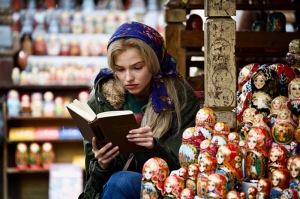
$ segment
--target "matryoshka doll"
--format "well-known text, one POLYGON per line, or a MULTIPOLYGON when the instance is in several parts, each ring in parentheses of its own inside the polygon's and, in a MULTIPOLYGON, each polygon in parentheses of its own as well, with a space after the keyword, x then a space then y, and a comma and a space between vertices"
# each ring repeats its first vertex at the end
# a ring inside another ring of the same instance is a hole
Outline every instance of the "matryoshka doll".
POLYGON ((30 96, 27 94, 23 94, 21 97, 21 103, 20 101, 21 106, 21 110, 22 114, 26 115, 29 114, 30 114, 31 110, 30 103, 31 105, 30 96))
POLYGON ((209 156, 204 156, 199 162, 199 171, 197 179, 197 196, 204 198, 205 196, 206 191, 205 189, 207 185, 208 180, 208 176, 213 173, 215 173, 217 166, 217 160, 215 157, 209 156))
POLYGON ((217 166, 216 173, 218 173, 222 174, 226 176, 228 180, 227 187, 228 190, 234 189, 238 190, 241 188, 241 184, 243 175, 242 168, 242 164, 243 154, 240 148, 237 144, 233 143, 228 143, 224 145, 223 145, 218 148, 217 154, 216 156, 218 165, 217 166))
POLYGON ((297 191, 293 189, 287 189, 283 190, 281 195, 280 198, 281 199, 297 199, 297 191))
POLYGON ((207 107, 203 107, 205 108, 202 108, 197 112, 195 120, 196 125, 195 126, 195 131, 199 132, 200 131, 205 138, 205 139, 209 139, 211 140, 215 123, 216 121, 216 116, 213 110, 207 107))
POLYGON ((284 146, 280 145, 273 145, 270 150, 269 152, 268 167, 268 177, 270 177, 272 172, 277 169, 284 168, 286 169, 287 167, 287 163, 288 151, 284 146))
POLYGON ((180 199, 194 199, 195 195, 193 191, 189 188, 184 188, 181 193, 180 199))
POLYGON ((21 106, 20 102, 19 95, 18 91, 14 89, 13 89, 9 91, 8 94, 7 102, 8 116, 17 116, 19 115, 21 110, 21 106))
POLYGON ((225 175, 218 173, 213 173, 208 176, 208 181, 206 189, 206 197, 204 198, 209 198, 216 199, 225 198, 226 195, 228 190, 227 187, 227 178, 225 175))
POLYGON ((30 168, 33 169, 39 169, 41 165, 41 154, 40 145, 36 143, 31 143, 29 147, 29 154, 28 163, 30 168))
POLYGON ((188 168, 186 167, 181 167, 178 171, 178 177, 179 177, 184 180, 184 184, 185 186, 185 182, 188 176, 188 168))
POLYGON ((266 134, 264 130, 262 128, 256 127, 258 128, 252 128, 247 135, 246 140, 246 155, 244 168, 245 172, 245 179, 246 181, 250 181, 257 180, 265 176, 265 174, 267 167, 267 161, 268 153, 272 143, 272 137, 268 134, 266 134))
POLYGON ((271 180, 271 184, 272 184, 270 192, 270 199, 275 199, 280 198, 281 195, 283 190, 288 188, 289 186, 290 176, 290 172, 286 169, 277 169, 272 172, 270 180, 271 180))
POLYGON ((259 113, 255 115, 254 118, 252 127, 259 127, 264 129, 269 133, 271 133, 271 130, 267 123, 267 119, 265 115, 260 113, 259 113))
POLYGON ((230 128, 228 124, 224 122, 219 121, 218 123, 217 121, 214 127, 212 139, 212 142, 216 143, 219 146, 226 144, 228 141, 228 136, 230 132, 230 128))
POLYGON ((179 161, 181 166, 184 167, 188 167, 188 165, 193 163, 197 163, 198 159, 199 151, 192 141, 193 135, 195 131, 195 128, 193 127, 188 127, 183 133, 182 137, 182 141, 181 145, 179 149, 179 161))
POLYGON ((296 68, 300 68, 300 39, 296 39, 292 40, 289 44, 289 50, 287 54, 286 55, 286 60, 289 64, 291 67, 296 68))
POLYGON ((199 171, 199 165, 195 163, 194 164, 190 164, 188 167, 188 175, 185 186, 186 188, 190 188, 193 192, 195 196, 197 192, 197 178, 199 171))
POLYGON ((300 145, 298 141, 297 140, 293 140, 292 142, 291 140, 289 151, 289 157, 295 156, 299 155, 300 145))
POLYGON ((45 142, 44 144, 43 142, 41 156, 41 161, 42 167, 48 169, 50 166, 54 161, 55 155, 54 153, 52 144, 49 142, 45 142))
POLYGON ((255 199, 258 192, 256 187, 254 186, 250 186, 247 190, 247 195, 246 199, 255 199))
POLYGON ((184 180, 179 177, 175 175, 171 175, 167 177, 164 183, 164 191, 163 198, 166 199, 179 199, 182 191, 185 187, 184 184, 184 180))
POLYGON ((28 152, 27 145, 24 143, 18 143, 17 146, 15 154, 15 158, 16 168, 21 170, 23 169, 27 169, 28 152))
POLYGON ((240 135, 236 132, 230 132, 228 136, 228 143, 232 143, 239 144, 240 140, 240 135))
POLYGON ((288 97, 284 96, 278 96, 274 98, 271 103, 271 113, 267 116, 268 122, 269 127, 272 128, 274 125, 277 118, 278 113, 284 108, 287 106, 288 101, 288 97))
POLYGON ((292 114, 290 110, 286 108, 283 108, 277 115, 277 117, 274 125, 271 130, 272 130, 272 134, 273 140, 279 144, 285 145, 290 143, 293 139, 294 135, 294 131, 296 128, 297 127, 295 123, 292 118, 292 114))
POLYGON ((198 157, 198 163, 203 157, 210 156, 215 157, 217 152, 218 147, 215 143, 208 139, 203 140, 200 144, 200 151, 198 157))
POLYGON ((266 178, 262 178, 258 180, 257 185, 257 192, 258 190, 256 197, 256 198, 261 199, 269 199, 270 197, 271 183, 272 182, 268 179, 266 178))
POLYGON ((273 99, 278 96, 278 92, 279 78, 276 72, 272 69, 266 65, 262 65, 255 73, 254 72, 251 78, 252 93, 251 100, 251 107, 256 108, 258 111, 266 116, 270 114, 270 107, 272 99, 273 99))
POLYGON ((242 140, 245 140, 247 135, 247 134, 252 126, 254 121, 254 116, 259 112, 254 108, 248 107, 250 108, 246 108, 244 112, 243 111, 242 122, 238 124, 238 130, 237 130, 240 135, 242 140))
POLYGON ((292 190, 297 190, 298 186, 300 182, 300 156, 295 156, 290 164, 289 169, 291 176, 291 178, 289 184, 289 188, 294 189, 292 190))
POLYGON ((142 172, 141 195, 140 193, 141 198, 161 198, 163 193, 164 183, 164 182, 169 174, 169 168, 167 164, 163 159, 156 157, 152 158, 151 158, 144 163, 142 171, 142 172))
POLYGON ((300 115, 300 78, 295 78, 289 83, 288 88, 288 96, 290 103, 291 107, 290 109, 293 114, 297 117, 300 115))
POLYGON ((286 32, 286 19, 285 15, 281 12, 274 12, 270 14, 269 13, 267 20, 267 32, 286 32))
POLYGON ((243 199, 243 194, 245 193, 241 192, 241 193, 234 190, 230 190, 226 195, 225 199, 243 199))

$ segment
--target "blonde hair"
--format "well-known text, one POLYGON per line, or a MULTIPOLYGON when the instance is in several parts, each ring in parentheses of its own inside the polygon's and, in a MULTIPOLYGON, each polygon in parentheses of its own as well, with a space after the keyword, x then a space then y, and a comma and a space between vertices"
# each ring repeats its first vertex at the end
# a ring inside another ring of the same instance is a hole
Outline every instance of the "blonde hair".
MULTIPOLYGON (((110 44, 107 52, 108 62, 109 67, 115 72, 115 57, 121 53, 128 49, 133 48, 137 49, 140 53, 148 68, 149 72, 153 75, 159 74, 161 71, 161 67, 155 52, 148 44, 143 41, 139 39, 133 38, 126 38, 122 39, 119 39, 110 44)), ((186 85, 188 85, 186 81, 182 77, 178 78, 173 78, 163 77, 164 82, 168 93, 168 96, 173 104, 174 108, 177 118, 177 124, 178 122, 177 130, 181 129, 180 128, 181 120, 181 115, 180 113, 182 109, 187 103, 186 85), (180 105, 179 94, 179 90, 181 95, 184 99, 184 103, 180 105)), ((142 122, 141 126, 149 126, 151 127, 155 137, 160 138, 166 133, 169 128, 172 121, 172 110, 170 109, 165 110, 160 113, 156 113, 152 107, 152 103, 150 99, 146 107, 144 116, 142 122)))

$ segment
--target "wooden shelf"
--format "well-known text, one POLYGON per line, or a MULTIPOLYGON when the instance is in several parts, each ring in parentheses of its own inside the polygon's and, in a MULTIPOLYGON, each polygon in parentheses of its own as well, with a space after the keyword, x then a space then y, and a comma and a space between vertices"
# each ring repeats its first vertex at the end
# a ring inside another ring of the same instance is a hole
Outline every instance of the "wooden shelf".
POLYGON ((17 174, 22 173, 26 174, 39 173, 49 173, 49 169, 39 168, 41 169, 31 169, 21 170, 14 167, 10 167, 6 169, 6 172, 9 174, 17 174))

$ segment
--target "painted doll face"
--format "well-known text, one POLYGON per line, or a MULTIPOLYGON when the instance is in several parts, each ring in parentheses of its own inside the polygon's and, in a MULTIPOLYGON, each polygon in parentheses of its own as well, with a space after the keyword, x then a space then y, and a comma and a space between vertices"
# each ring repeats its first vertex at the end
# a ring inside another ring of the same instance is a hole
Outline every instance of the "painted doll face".
POLYGON ((193 167, 189 167, 188 171, 188 175, 191 177, 194 176, 195 172, 195 169, 193 167))
POLYGON ((272 103, 272 107, 276 110, 280 108, 281 104, 280 100, 276 99, 277 100, 273 100, 272 103))
POLYGON ((284 119, 288 119, 289 115, 290 114, 288 109, 283 109, 282 111, 278 113, 279 115, 279 119, 286 120, 284 119))
POLYGON ((272 150, 270 154, 270 158, 271 162, 276 162, 278 158, 279 155, 276 150, 272 150))
POLYGON ((222 123, 218 122, 217 122, 215 126, 215 130, 218 131, 222 131, 224 127, 222 123))
POLYGON ((273 187, 274 186, 278 186, 279 182, 279 180, 278 176, 274 175, 273 175, 271 179, 273 187))
POLYGON ((216 155, 218 165, 219 164, 223 164, 225 158, 223 153, 222 152, 218 152, 216 155))
POLYGON ((145 179, 150 180, 153 174, 153 173, 150 167, 146 167, 144 171, 144 175, 145 179))
POLYGON ((208 191, 212 192, 213 191, 214 191, 216 187, 215 183, 211 180, 209 180, 207 185, 208 191))
POLYGON ((188 139, 192 137, 193 135, 193 133, 192 128, 190 128, 186 129, 183 133, 182 137, 184 138, 182 139, 188 139))
POLYGON ((299 175, 299 169, 296 164, 291 164, 290 167, 290 172, 292 177, 295 178, 299 175))
POLYGON ((166 193, 171 193, 172 191, 172 187, 171 183, 167 182, 169 183, 166 183, 165 188, 166 193))
POLYGON ((294 84, 291 86, 291 95, 296 98, 299 98, 300 96, 300 83, 299 82, 294 84))
POLYGON ((251 136, 247 141, 248 147, 250 149, 254 149, 256 147, 257 143, 257 138, 255 136, 251 136))
POLYGON ((253 82, 255 86, 257 89, 261 89, 265 84, 265 77, 264 76, 259 74, 260 75, 258 75, 254 78, 254 82, 253 82))
POLYGON ((203 140, 200 145, 201 150, 202 149, 205 149, 209 147, 210 143, 210 141, 208 140, 203 140))
POLYGON ((209 112, 208 114, 205 110, 202 109, 198 111, 197 116, 197 120, 201 121, 205 121, 209 116, 209 112))
POLYGON ((206 164, 202 161, 200 161, 199 165, 199 169, 201 173, 204 172, 205 172, 206 168, 206 164))

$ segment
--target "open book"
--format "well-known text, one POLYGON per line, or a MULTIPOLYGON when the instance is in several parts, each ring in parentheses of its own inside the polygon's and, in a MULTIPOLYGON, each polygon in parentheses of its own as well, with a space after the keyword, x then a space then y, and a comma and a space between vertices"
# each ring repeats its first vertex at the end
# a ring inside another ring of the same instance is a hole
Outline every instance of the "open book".
POLYGON ((130 130, 134 129, 139 128, 138 124, 132 111, 128 110, 124 110, 103 112, 96 115, 93 111, 87 104, 83 103, 76 99, 70 103, 66 106, 69 112, 75 123, 78 127, 80 131, 84 138, 91 142, 92 141, 92 137, 96 137, 99 147, 104 146, 107 142, 112 142, 114 146, 119 146, 120 152, 129 153, 136 153, 141 152, 146 150, 146 147, 139 146, 132 142, 129 142, 126 137, 130 130))

